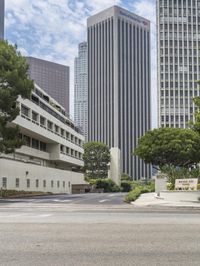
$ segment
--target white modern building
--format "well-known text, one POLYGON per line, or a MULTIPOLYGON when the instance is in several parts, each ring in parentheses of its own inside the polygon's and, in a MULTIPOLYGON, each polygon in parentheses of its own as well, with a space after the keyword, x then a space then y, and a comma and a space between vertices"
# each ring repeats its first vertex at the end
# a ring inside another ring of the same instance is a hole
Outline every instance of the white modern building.
POLYGON ((117 6, 114 6, 88 18, 87 24, 88 28, 88 141, 100 141, 106 143, 111 148, 119 148, 121 152, 122 168, 123 173, 127 173, 135 179, 139 179, 143 177, 147 178, 151 176, 151 166, 147 165, 137 157, 133 156, 133 152, 138 143, 138 139, 146 133, 151 127, 151 110, 150 101, 151 97, 150 78, 150 22, 146 19, 117 6))
POLYGON ((21 148, 16 150, 15 154, 0 154, 0 188, 7 189, 50 192, 57 193, 71 193, 73 190, 73 185, 78 185, 85 184, 83 175, 79 169, 84 165, 82 160, 83 150, 83 144, 84 138, 74 124, 65 114, 65 109, 61 106, 45 92, 36 85, 30 99, 26 99, 18 98, 17 104, 20 109, 20 115, 12 122, 12 126, 19 125, 21 136, 25 143, 21 148))
POLYGON ((74 111, 74 117, 75 125, 79 127, 82 131, 83 135, 84 135, 86 140, 87 140, 88 125, 88 74, 87 76, 88 71, 87 56, 88 56, 87 49, 87 42, 83 42, 79 44, 78 51, 78 55, 75 59, 74 64, 74 111))
POLYGON ((194 120, 194 115, 195 107, 192 100, 193 97, 199 94, 196 81, 200 78, 199 74, 200 70, 199 66, 200 62, 199 56, 200 42, 200 0, 157 0, 157 25, 158 79, 158 123, 159 127, 179 127, 184 128, 188 126, 188 122, 194 120))

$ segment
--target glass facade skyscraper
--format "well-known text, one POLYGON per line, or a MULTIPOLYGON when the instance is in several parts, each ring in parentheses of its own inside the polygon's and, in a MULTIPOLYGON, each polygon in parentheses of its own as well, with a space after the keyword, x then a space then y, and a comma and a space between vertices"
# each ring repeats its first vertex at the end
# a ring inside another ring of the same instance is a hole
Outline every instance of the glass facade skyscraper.
POLYGON ((34 80, 36 84, 42 88, 44 90, 52 97, 62 105, 65 109, 67 114, 69 115, 69 109, 70 111, 69 104, 70 106, 69 89, 69 77, 70 75, 68 66, 63 65, 33 57, 27 57, 27 61, 29 65, 29 72, 30 78, 34 80))
POLYGON ((117 6, 114 6, 93 16, 89 17, 87 22, 88 28, 88 137, 89 141, 100 141, 105 143, 111 147, 116 147, 121 150, 122 166, 122 171, 137 179, 151 176, 151 167, 137 157, 133 156, 133 150, 137 146, 138 140, 145 132, 151 128, 150 85, 150 22, 145 19, 117 6))
POLYGON ((4 38, 4 13, 5 5, 4 7, 5 3, 4 0, 0 0, 0 40, 3 40, 4 38))
POLYGON ((158 123, 159 127, 177 127, 186 128, 189 121, 194 119, 193 115, 195 110, 195 107, 192 100, 193 97, 199 94, 196 81, 199 80, 199 70, 200 72, 199 61, 200 35, 200 0, 157 0, 157 29, 158 75, 158 123))
POLYGON ((87 51, 87 42, 83 42, 79 44, 78 49, 78 55, 75 59, 74 64, 74 94, 75 92, 74 99, 74 119, 76 126, 78 126, 81 130, 87 141, 88 121, 88 74, 87 76, 88 71, 87 56, 88 56, 87 51))

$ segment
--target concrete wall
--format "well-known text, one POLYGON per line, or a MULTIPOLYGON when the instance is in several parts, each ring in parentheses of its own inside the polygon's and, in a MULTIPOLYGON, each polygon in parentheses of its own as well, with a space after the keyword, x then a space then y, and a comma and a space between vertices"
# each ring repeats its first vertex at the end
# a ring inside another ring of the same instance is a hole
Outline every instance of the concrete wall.
POLYGON ((21 190, 30 191, 39 191, 57 193, 71 193, 71 188, 72 184, 85 184, 84 178, 83 174, 70 171, 66 171, 58 169, 41 166, 8 159, 0 158, 0 188, 4 187, 3 186, 3 177, 7 177, 7 189, 21 190), (19 178, 19 188, 16 187, 16 178, 19 178), (27 179, 31 180, 30 181, 30 187, 27 187, 27 179), (39 185, 40 186, 36 187, 36 179, 39 180, 39 185), (46 182, 46 187, 44 187, 44 179, 46 182), (51 181, 53 181, 53 187, 51 187, 51 181), (57 183, 59 180, 59 188, 57 183), (63 186, 63 182, 65 182, 65 186, 63 186))
POLYGON ((200 191, 161 191, 160 193, 160 197, 164 198, 164 200, 176 202, 183 201, 198 201, 198 198, 200 198, 200 191))
POLYGON ((110 170, 108 172, 108 177, 112 179, 117 185, 120 185, 121 181, 121 154, 120 149, 116 148, 111 148, 110 151, 111 158, 110 165, 110 170))

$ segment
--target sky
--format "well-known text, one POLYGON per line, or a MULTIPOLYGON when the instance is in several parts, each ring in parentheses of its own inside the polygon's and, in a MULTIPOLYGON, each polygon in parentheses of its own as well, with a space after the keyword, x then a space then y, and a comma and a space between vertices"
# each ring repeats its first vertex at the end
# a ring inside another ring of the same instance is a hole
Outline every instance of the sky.
POLYGON ((18 48, 24 56, 31 56, 59 63, 70 66, 70 110, 73 117, 74 85, 74 59, 78 51, 78 44, 87 39, 86 31, 87 27, 87 17, 99 12, 106 8, 114 5, 118 5, 134 13, 144 17, 151 21, 151 75, 152 79, 151 83, 152 95, 152 126, 156 128, 157 112, 157 81, 156 58, 156 0, 5 0, 5 37, 9 42, 17 44, 18 48))

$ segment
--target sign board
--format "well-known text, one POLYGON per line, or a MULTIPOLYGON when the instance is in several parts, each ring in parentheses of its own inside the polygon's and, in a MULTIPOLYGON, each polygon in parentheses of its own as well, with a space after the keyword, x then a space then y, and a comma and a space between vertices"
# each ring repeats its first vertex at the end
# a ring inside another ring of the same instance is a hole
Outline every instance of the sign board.
POLYGON ((176 179, 175 182, 175 189, 178 190, 197 190, 198 178, 194 178, 192 179, 176 179))

